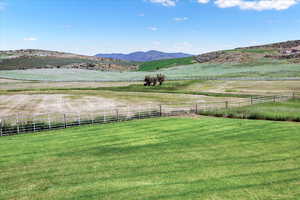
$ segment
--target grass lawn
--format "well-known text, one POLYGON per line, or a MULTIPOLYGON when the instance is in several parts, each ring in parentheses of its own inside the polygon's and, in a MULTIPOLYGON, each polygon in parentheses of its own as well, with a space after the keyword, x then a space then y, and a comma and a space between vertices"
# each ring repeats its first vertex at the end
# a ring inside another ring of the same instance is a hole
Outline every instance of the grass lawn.
POLYGON ((184 199, 225 200, 284 199, 295 200, 300 198, 299 186, 300 182, 300 124, 287 122, 256 121, 204 117, 200 118, 169 118, 151 119, 98 126, 88 126, 49 132, 0 138, 0 199, 36 200, 41 199, 45 200, 50 199, 100 199, 109 200, 125 199, 156 200, 161 199, 180 200, 184 199))
POLYGON ((200 112, 200 114, 217 116, 220 117, 232 117, 236 118, 257 119, 273 120, 284 121, 295 121, 300 122, 300 99, 294 99, 296 100, 291 100, 284 102, 275 102, 256 104, 254 105, 235 108, 229 109, 224 109, 212 111, 204 111, 200 112))

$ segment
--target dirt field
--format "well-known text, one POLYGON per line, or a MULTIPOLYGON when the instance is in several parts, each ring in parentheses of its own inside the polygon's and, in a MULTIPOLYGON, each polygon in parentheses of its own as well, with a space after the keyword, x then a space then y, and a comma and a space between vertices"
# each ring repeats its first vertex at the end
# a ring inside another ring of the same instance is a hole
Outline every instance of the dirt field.
POLYGON ((240 102, 244 99, 234 98, 220 98, 195 95, 171 94, 134 93, 130 92, 126 93, 120 92, 116 92, 102 91, 98 92, 92 91, 86 91, 83 93, 80 91, 73 91, 68 93, 53 93, 49 94, 45 93, 40 94, 36 93, 19 93, 8 95, 0 95, 0 117, 12 116, 17 114, 30 115, 35 114, 58 113, 78 112, 83 113, 95 113, 98 111, 109 109, 115 109, 119 107, 131 106, 132 107, 142 107, 155 104, 155 105, 164 104, 177 104, 190 103, 191 105, 194 103, 221 102, 228 101, 240 102))
POLYGON ((4 90, 25 89, 34 89, 55 88, 93 88, 102 87, 123 86, 127 86, 131 84, 138 84, 135 82, 39 82, 35 81, 35 82, 26 81, 22 81, 6 79, 0 79, 0 90, 4 90))

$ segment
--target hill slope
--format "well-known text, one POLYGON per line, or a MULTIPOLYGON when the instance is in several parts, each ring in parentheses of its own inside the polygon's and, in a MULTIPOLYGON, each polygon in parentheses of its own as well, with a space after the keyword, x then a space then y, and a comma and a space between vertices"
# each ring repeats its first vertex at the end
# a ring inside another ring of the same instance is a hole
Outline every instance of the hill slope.
POLYGON ((182 53, 167 53, 151 50, 153 51, 141 52, 136 52, 128 54, 99 54, 95 55, 98 57, 109 58, 124 60, 128 61, 143 62, 158 60, 168 59, 177 58, 189 57, 193 55, 182 53))
POLYGON ((196 57, 196 60, 200 63, 235 63, 246 64, 244 63, 255 65, 264 64, 268 64, 275 61, 273 60, 279 61, 283 63, 300 63, 300 40, 296 40, 294 41, 290 41, 271 44, 256 46, 238 48, 231 50, 219 51, 202 54, 196 57))
POLYGON ((193 58, 195 57, 185 57, 183 58, 178 58, 170 59, 160 60, 145 62, 139 65, 139 71, 153 71, 165 68, 176 67, 174 66, 184 65, 188 65, 193 64, 198 62, 193 58))
POLYGON ((135 66, 131 63, 123 61, 106 58, 102 58, 91 56, 86 56, 68 53, 53 51, 42 50, 32 49, 26 49, 24 50, 0 51, 0 70, 9 70, 24 69, 47 68, 68 68, 102 70, 120 70, 135 69, 135 66))

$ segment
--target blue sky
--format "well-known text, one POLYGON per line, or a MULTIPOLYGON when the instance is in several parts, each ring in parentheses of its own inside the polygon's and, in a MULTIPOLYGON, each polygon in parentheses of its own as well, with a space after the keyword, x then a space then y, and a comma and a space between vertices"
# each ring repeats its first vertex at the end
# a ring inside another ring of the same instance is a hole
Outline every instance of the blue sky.
POLYGON ((101 53, 121 52, 126 53, 134 51, 155 49, 170 52, 176 52, 181 51, 195 54, 222 49, 228 49, 243 46, 254 45, 289 40, 300 39, 300 0, 0 0, 0 50, 33 48, 64 51, 90 55, 101 53))

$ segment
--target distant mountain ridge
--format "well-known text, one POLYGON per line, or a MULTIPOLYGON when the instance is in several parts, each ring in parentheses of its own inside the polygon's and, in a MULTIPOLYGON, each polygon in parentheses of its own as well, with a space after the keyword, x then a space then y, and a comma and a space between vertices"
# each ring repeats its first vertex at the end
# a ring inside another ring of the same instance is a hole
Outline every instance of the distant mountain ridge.
POLYGON ((123 60, 128 61, 143 62, 159 60, 177 58, 179 58, 190 57, 194 55, 178 52, 180 53, 168 53, 152 50, 151 51, 143 52, 141 51, 135 52, 128 54, 120 54, 116 53, 110 54, 97 54, 96 57, 109 58, 123 60))

